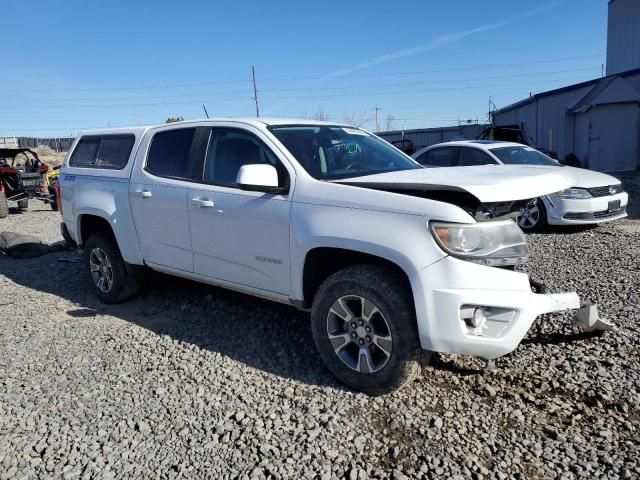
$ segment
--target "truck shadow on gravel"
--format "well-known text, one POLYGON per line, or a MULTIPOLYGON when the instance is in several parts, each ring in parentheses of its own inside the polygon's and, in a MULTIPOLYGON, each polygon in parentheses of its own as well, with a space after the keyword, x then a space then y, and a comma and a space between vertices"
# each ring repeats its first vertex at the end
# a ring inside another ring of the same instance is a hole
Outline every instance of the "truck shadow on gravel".
MULTIPOLYGON (((153 273, 144 276, 143 289, 140 297, 119 305, 107 305, 99 302, 93 294, 82 263, 62 263, 59 258, 70 255, 66 253, 56 253, 33 259, 17 260, 0 258, 0 273, 19 285, 56 296, 71 303, 53 300, 51 304, 58 304, 61 319, 100 322, 100 315, 109 315, 139 326, 159 335, 228 357, 252 367, 278 376, 311 385, 322 385, 345 390, 322 365, 313 343, 308 314, 289 307, 246 295, 170 276, 153 273)), ((47 315, 56 318, 49 305, 47 315)))

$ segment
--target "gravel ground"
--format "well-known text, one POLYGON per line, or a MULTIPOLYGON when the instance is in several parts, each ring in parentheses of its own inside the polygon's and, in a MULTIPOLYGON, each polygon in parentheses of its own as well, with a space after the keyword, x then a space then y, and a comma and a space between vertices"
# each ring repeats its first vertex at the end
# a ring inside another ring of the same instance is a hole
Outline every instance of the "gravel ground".
MULTIPOLYGON (((122 306, 100 305, 88 290, 81 264, 59 261, 74 256, 65 251, 30 260, 0 259, 0 478, 338 478, 640 478, 640 434, 640 248, 640 211, 636 208, 626 220, 596 228, 564 230, 529 237, 533 254, 528 268, 533 277, 547 282, 552 292, 575 288, 582 297, 599 303, 602 314, 617 323, 617 330, 599 336, 585 335, 568 325, 566 314, 551 316, 538 334, 534 330, 513 355, 500 360, 498 370, 484 371, 479 360, 450 355, 437 356, 433 365, 425 365, 419 382, 389 396, 372 398, 343 389, 325 370, 313 348, 307 315, 288 307, 161 275, 150 277, 141 297, 122 306)), ((50 242, 58 240, 59 215, 36 203, 30 211, 0 220, 0 229, 35 234, 50 242)), ((640 207, 640 176, 624 179, 640 207)))

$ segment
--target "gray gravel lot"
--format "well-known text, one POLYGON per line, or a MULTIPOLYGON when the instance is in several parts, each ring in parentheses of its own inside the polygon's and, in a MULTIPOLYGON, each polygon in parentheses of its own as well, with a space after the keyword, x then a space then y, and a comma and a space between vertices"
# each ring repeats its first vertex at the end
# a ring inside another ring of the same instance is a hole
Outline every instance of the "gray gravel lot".
MULTIPOLYGON (((389 396, 372 398, 345 390, 326 372, 314 350, 307 315, 288 307, 165 276, 151 275, 142 296, 124 305, 109 306, 98 303, 88 289, 81 263, 59 262, 70 253, 62 252, 27 260, 0 259, 0 478, 349 478, 640 478, 640 209, 640 176, 624 179, 635 198, 629 219, 597 228, 561 230, 529 237, 533 254, 528 269, 533 277, 547 282, 552 292, 575 288, 582 297, 599 303, 603 316, 614 320, 619 329, 600 336, 585 335, 568 325, 566 314, 551 316, 537 336, 534 329, 515 354, 501 360, 498 370, 483 371, 479 360, 450 355, 440 355, 432 365, 425 365, 419 382, 389 396)), ((36 203, 30 211, 0 220, 0 229, 35 234, 48 241, 58 241, 59 215, 36 203)))

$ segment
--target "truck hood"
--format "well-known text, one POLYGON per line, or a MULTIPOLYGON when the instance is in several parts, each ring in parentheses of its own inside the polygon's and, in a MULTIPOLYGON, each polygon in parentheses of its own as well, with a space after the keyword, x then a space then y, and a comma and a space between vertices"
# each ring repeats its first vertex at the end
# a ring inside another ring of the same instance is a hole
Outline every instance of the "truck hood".
POLYGON ((503 202, 530 199, 562 190, 573 186, 572 172, 565 172, 566 168, 544 168, 515 165, 485 165, 481 166, 435 168, 398 171, 343 179, 334 182, 356 186, 398 192, 407 191, 434 192, 466 192, 482 203, 503 202))

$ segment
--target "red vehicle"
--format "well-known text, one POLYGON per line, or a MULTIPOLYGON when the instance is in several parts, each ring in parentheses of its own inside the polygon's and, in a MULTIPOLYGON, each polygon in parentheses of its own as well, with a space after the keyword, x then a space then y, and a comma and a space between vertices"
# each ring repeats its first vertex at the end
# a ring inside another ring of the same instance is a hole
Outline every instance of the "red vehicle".
POLYGON ((19 209, 23 210, 28 208, 29 199, 34 198, 48 202, 50 196, 43 191, 42 177, 48 170, 48 166, 39 160, 37 153, 27 148, 0 148, 0 218, 7 217, 9 210, 9 202, 16 202, 19 209))

